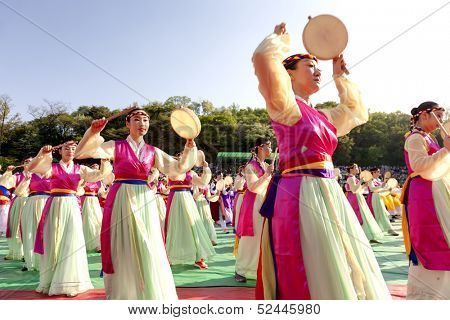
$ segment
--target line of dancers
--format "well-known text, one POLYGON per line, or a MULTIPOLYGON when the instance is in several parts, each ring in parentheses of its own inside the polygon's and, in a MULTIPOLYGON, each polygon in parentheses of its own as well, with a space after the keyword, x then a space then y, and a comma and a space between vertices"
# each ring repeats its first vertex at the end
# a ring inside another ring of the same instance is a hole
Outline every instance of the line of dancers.
POLYGON ((370 243, 380 243, 386 235, 397 236, 390 222, 401 212, 406 251, 410 261, 407 299, 450 299, 450 137, 444 136, 442 149, 431 134, 444 116, 444 109, 434 102, 426 102, 411 111, 411 128, 404 145, 405 160, 409 173, 400 196, 392 196, 392 190, 379 179, 381 172, 377 167, 371 170, 373 180, 363 181, 358 179, 359 168, 357 164, 348 165, 347 197, 337 182, 332 157, 340 137, 368 121, 368 113, 357 86, 344 76, 346 64, 342 55, 333 60, 333 77, 340 99, 339 106, 329 109, 314 109, 309 97, 318 91, 321 76, 316 57, 306 54, 285 55, 290 49, 290 37, 283 22, 260 43, 252 56, 255 72, 277 140, 279 155, 278 164, 266 162, 271 153, 271 141, 259 138, 251 148, 252 157, 239 171, 233 185, 219 174, 210 186, 211 172, 207 162, 199 156, 194 140, 187 140, 184 150, 175 158, 143 141, 149 127, 149 115, 138 107, 128 112, 125 122, 130 134, 125 140, 105 141, 100 134, 108 123, 106 119, 94 120, 80 142, 68 141, 58 149, 62 160, 53 163, 52 146, 44 146, 35 158, 25 160, 23 173, 12 174, 14 167, 10 167, 0 179, 1 223, 6 224, 9 249, 7 259, 25 259, 25 270, 40 269, 40 281, 37 291, 51 295, 63 294, 73 296, 92 288, 88 268, 86 250, 101 250, 102 268, 107 299, 178 299, 170 265, 190 264, 202 269, 208 269, 207 260, 214 256, 217 239, 213 221, 218 222, 225 234, 234 223, 236 235, 234 250, 236 259, 235 280, 241 283, 252 277, 257 281, 255 295, 257 299, 391 299, 370 243), (75 158, 102 159, 100 166, 91 168, 74 163, 75 158), (101 212, 98 194, 106 198, 101 212), (16 188, 14 198, 10 203, 12 188, 16 188), (366 188, 370 191, 367 200, 363 195, 366 188), (191 169, 195 166, 201 169, 201 174, 191 169), (80 187, 85 194, 80 198, 80 187), (4 222, 5 211, 9 221, 4 222))

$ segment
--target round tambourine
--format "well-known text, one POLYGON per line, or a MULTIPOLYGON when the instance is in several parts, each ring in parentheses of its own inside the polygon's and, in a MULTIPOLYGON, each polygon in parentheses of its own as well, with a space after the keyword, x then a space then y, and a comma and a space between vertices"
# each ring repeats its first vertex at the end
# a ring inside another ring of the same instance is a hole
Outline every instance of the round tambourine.
POLYGON ((347 45, 348 41, 348 33, 346 28, 342 21, 333 15, 323 14, 325 15, 319 15, 313 18, 309 17, 309 20, 304 29, 302 37, 304 46, 307 51, 321 60, 329 60, 338 57, 343 52, 347 45))
POLYGON ((195 164, 195 166, 200 167, 202 167, 204 162, 205 162, 205 155, 203 151, 199 150, 197 152, 197 160, 195 164))
POLYGON ((225 183, 224 179, 220 180, 216 183, 216 190, 220 192, 224 189, 225 185, 225 183))
MULTIPOLYGON (((443 124, 443 128, 444 128, 446 132, 450 134, 450 120, 448 121, 447 122, 443 124)), ((441 131, 440 133, 442 138, 445 139, 446 135, 446 134, 443 130, 439 130, 441 131)))
POLYGON ((365 182, 367 182, 373 179, 373 176, 370 171, 366 170, 365 170, 360 173, 360 178, 365 182))
POLYGON ((394 189, 398 187, 398 181, 394 178, 390 178, 386 183, 386 184, 390 189, 394 189))
POLYGON ((231 186, 233 183, 233 178, 230 176, 226 176, 224 179, 225 186, 231 186))
POLYGON ((171 114, 170 119, 171 125, 174 131, 181 137, 185 139, 195 139, 200 133, 201 129, 201 125, 200 121, 198 117, 191 109, 184 107, 179 107, 174 110, 171 114))

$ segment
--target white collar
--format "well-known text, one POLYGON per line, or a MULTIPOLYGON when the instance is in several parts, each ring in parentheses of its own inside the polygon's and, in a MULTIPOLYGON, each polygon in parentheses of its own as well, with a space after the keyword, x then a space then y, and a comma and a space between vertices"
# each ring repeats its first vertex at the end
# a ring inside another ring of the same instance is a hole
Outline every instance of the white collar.
POLYGON ((307 104, 307 105, 312 107, 312 105, 310 101, 309 100, 307 101, 303 98, 298 95, 295 95, 295 97, 298 101, 299 100, 304 103, 307 104))
POLYGON ((145 141, 144 141, 143 137, 140 137, 140 139, 139 143, 136 143, 129 134, 128 137, 126 139, 132 148, 139 157, 139 155, 141 150, 144 146, 145 145, 145 141))
POLYGON ((66 166, 66 165, 61 159, 59 163, 64 170, 65 171, 68 173, 70 173, 72 171, 74 164, 74 163, 72 160, 69 164, 69 166, 66 166))

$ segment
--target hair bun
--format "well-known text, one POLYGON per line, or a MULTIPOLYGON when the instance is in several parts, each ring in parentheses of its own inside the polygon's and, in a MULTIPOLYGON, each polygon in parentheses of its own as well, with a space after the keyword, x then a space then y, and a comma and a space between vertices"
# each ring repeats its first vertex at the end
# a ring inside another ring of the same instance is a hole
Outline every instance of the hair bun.
POLYGON ((413 116, 417 114, 419 110, 418 109, 417 107, 413 108, 411 111, 411 115, 413 115, 413 116))

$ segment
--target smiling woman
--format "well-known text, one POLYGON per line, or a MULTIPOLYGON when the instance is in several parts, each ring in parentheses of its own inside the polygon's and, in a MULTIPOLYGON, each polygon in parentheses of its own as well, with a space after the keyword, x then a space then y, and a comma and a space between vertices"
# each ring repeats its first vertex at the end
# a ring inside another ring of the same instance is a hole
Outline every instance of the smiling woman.
POLYGON ((149 116, 144 109, 136 107, 127 113, 125 124, 129 131, 129 135, 126 140, 110 141, 105 142, 100 133, 108 123, 107 119, 94 120, 81 141, 76 151, 76 157, 81 158, 97 158, 110 159, 114 161, 114 168, 115 180, 109 191, 104 208, 101 237, 102 262, 106 294, 108 299, 177 299, 174 282, 167 257, 160 225, 158 209, 155 196, 147 183, 152 167, 167 175, 180 175, 190 170, 194 165, 197 159, 197 149, 193 140, 188 140, 179 160, 175 159, 159 149, 145 143, 143 139, 149 128, 149 116))

